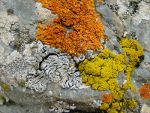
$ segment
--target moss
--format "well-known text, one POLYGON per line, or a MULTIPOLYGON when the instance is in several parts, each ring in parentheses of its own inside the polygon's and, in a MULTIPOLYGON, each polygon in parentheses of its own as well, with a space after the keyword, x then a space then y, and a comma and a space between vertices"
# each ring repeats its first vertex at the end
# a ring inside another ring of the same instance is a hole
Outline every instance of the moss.
POLYGON ((106 91, 110 91, 113 97, 114 101, 109 105, 107 102, 107 101, 101 105, 100 109, 105 110, 107 109, 107 112, 114 113, 121 109, 120 107, 121 107, 124 109, 126 108, 125 105, 125 104, 129 103, 127 104, 131 106, 130 107, 128 107, 132 109, 136 107, 136 102, 134 102, 134 100, 123 101, 122 107, 120 104, 121 100, 124 100, 124 95, 127 90, 131 90, 133 93, 135 90, 135 88, 133 83, 132 82, 132 73, 134 69, 138 62, 140 62, 140 58, 143 54, 143 50, 142 48, 136 40, 124 38, 120 40, 120 44, 122 48, 123 52, 119 54, 116 54, 107 49, 102 50, 96 57, 90 60, 87 59, 80 63, 79 65, 79 69, 81 73, 82 80, 86 85, 90 86, 95 90, 106 91), (119 84, 117 80, 118 74, 121 72, 123 72, 125 76, 126 80, 126 82, 122 83, 122 85, 119 84), (130 105, 131 104, 132 101, 134 104, 135 105, 130 105), (109 111, 108 109, 109 107, 109 111))

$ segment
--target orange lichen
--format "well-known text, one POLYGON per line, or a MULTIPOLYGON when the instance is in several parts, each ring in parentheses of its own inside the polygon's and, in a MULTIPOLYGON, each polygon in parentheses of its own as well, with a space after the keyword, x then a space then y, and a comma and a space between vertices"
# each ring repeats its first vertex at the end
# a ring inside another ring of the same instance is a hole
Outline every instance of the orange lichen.
POLYGON ((140 95, 143 99, 150 99, 150 84, 145 84, 139 89, 140 95))
POLYGON ((104 0, 98 0, 96 1, 100 4, 103 4, 104 2, 104 0))
POLYGON ((42 3, 43 7, 44 7, 50 10, 55 14, 58 14, 58 18, 54 19, 53 25, 49 25, 45 26, 46 25, 40 24, 38 26, 37 34, 36 40, 40 40, 46 44, 50 45, 54 47, 59 48, 63 51, 67 52, 74 55, 78 55, 87 51, 88 50, 96 50, 102 48, 101 44, 100 43, 100 39, 105 38, 104 33, 104 28, 102 23, 100 20, 98 15, 95 10, 94 5, 94 0, 37 0, 37 1, 42 3))
POLYGON ((102 97, 102 102, 107 103, 111 103, 113 99, 113 95, 111 93, 109 94, 103 94, 102 97))

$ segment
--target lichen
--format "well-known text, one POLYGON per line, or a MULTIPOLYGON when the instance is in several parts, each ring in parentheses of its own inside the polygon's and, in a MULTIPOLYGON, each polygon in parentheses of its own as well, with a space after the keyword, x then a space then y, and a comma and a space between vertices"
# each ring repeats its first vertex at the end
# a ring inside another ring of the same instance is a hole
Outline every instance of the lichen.
POLYGON ((137 106, 137 102, 133 99, 128 100, 130 99, 128 99, 126 103, 127 103, 127 106, 131 109, 135 109, 137 106))
MULTIPOLYGON (((24 58, 25 60, 28 64, 29 69, 27 71, 27 80, 25 81, 25 87, 35 90, 37 92, 44 92, 47 88, 48 83, 52 83, 51 82, 55 83, 59 85, 63 88, 75 89, 79 89, 83 84, 80 75, 79 77, 80 73, 77 68, 76 66, 75 68, 75 63, 72 57, 66 53, 61 53, 58 49, 51 47, 48 45, 46 45, 39 41, 26 45, 24 52, 24 58)), ((19 85, 24 85, 24 83, 22 84, 19 85)))
POLYGON ((150 84, 147 83, 147 84, 142 85, 139 90, 140 94, 140 96, 144 99, 150 99, 150 84))
POLYGON ((97 50, 103 47, 100 43, 100 39, 105 38, 104 33, 104 28, 102 23, 100 20, 98 15, 95 10, 94 5, 94 0, 79 0, 81 1, 73 0, 49 0, 51 1, 43 0, 36 0, 41 3, 42 3, 43 7, 44 7, 50 10, 55 14, 58 14, 59 17, 54 20, 53 25, 46 25, 39 23, 37 32, 36 37, 37 35, 36 39, 41 41, 47 44, 60 49, 64 52, 67 52, 74 55, 78 55, 82 53, 84 53, 88 50, 97 50))
POLYGON ((9 85, 1 81, 0 80, 0 85, 5 92, 9 92, 11 90, 9 85))
POLYGON ((102 102, 107 103, 111 103, 113 99, 113 95, 110 93, 108 94, 103 94, 102 97, 102 102))
POLYGON ((18 82, 18 86, 23 87, 25 87, 25 82, 26 81, 22 80, 18 82))
MULTIPOLYGON (((112 95, 112 98, 103 98, 104 102, 100 108, 100 109, 105 110, 110 113, 118 113, 119 110, 120 112, 124 109, 121 110, 119 103, 122 101, 124 106, 125 105, 128 104, 130 109, 134 109, 136 106, 137 105, 135 100, 134 99, 130 99, 127 101, 123 101, 122 100, 126 97, 124 97, 126 91, 129 90, 134 93, 135 92, 135 88, 133 83, 132 82, 132 76, 131 76, 135 66, 140 62, 140 58, 143 54, 143 50, 142 48, 136 40, 132 39, 122 38, 120 42, 120 44, 122 48, 122 53, 118 54, 116 54, 107 49, 102 50, 97 56, 90 60, 86 59, 82 62, 79 65, 79 69, 81 73, 82 81, 84 83, 88 86, 90 86, 95 90, 106 91, 110 91, 112 95), (125 79, 123 83, 121 84, 120 85, 117 79, 119 74, 120 73, 124 73, 125 79), (131 100, 134 104, 132 107, 131 102, 131 100)), ((107 94, 104 95, 107 96, 107 94)))

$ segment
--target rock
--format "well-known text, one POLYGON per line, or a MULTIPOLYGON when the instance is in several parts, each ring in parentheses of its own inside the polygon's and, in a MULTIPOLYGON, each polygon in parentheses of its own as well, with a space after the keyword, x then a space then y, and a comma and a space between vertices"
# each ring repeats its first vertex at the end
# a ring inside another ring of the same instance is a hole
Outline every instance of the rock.
POLYGON ((25 105, 26 106, 16 105, 10 105, 12 106, 2 105, 4 106, 0 106, 0 111, 3 113, 49 113, 49 108, 47 106, 41 105, 35 105, 37 106, 33 105, 29 105, 31 106, 25 105))
POLYGON ((148 107, 148 106, 144 104, 142 108, 142 109, 141 113, 148 113, 150 111, 150 107, 148 107))
POLYGON ((21 24, 27 24, 33 21, 34 19, 35 21, 36 14, 35 16, 36 9, 36 5, 34 0, 28 0, 24 1, 20 0, 7 0, 5 4, 5 8, 10 9, 12 9, 13 10, 15 15, 17 15, 17 17, 18 17, 21 24))
MULTIPOLYGON (((44 44, 39 41, 35 41, 37 22, 41 22, 51 24, 52 22, 57 16, 50 11, 42 7, 41 3, 37 3, 33 0, 0 0, 0 70, 0 81, 4 82, 9 86, 11 91, 5 92, 2 90, 0 93, 4 93, 10 100, 6 102, 2 101, 0 102, 6 104, 1 106, 0 107, 0 112, 7 113, 14 113, 18 112, 25 113, 47 113, 52 112, 56 113, 60 112, 69 112, 68 110, 73 113, 75 110, 79 112, 96 112, 98 107, 102 103, 100 95, 103 92, 96 91, 84 85, 80 77, 80 73, 76 66, 82 61, 86 58, 90 59, 97 55, 100 50, 96 52, 89 50, 85 55, 83 54, 78 57, 74 57, 65 53, 61 53, 59 49, 54 48, 44 44)), ((145 52, 143 61, 137 69, 133 72, 133 78, 139 88, 143 81, 137 79, 140 77, 145 80, 150 80, 150 75, 149 77, 150 69, 150 45, 149 47, 150 39, 150 30, 149 32, 150 24, 150 7, 149 0, 112 0, 110 1, 106 0, 103 5, 96 5, 96 10, 102 14, 102 20, 105 28, 105 32, 109 39, 108 41, 103 41, 104 47, 109 49, 114 52, 120 53, 121 51, 118 41, 118 37, 126 36, 136 38, 140 43, 143 47, 145 52)), ((149 104, 146 100, 144 103, 149 104)))
POLYGON ((124 31, 124 26, 122 20, 117 16, 115 12, 114 12, 106 5, 99 7, 96 8, 98 12, 100 12, 102 14, 102 18, 104 21, 105 26, 108 27, 109 26, 113 31, 114 32, 120 37, 123 35, 124 31))
POLYGON ((53 20, 59 16, 56 15, 51 13, 51 11, 45 8, 43 8, 41 3, 36 3, 36 9, 37 7, 36 11, 37 10, 36 12, 38 17, 38 21, 42 21, 40 22, 47 24, 52 24, 53 20))

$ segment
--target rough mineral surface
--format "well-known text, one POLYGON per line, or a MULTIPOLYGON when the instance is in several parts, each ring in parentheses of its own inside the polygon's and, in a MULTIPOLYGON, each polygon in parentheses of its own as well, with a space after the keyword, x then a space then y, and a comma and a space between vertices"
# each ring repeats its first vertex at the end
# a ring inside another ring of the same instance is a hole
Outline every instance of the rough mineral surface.
MULTIPOLYGON (((68 112, 73 113, 100 112, 97 108, 102 105, 102 101, 109 102, 112 100, 109 93, 105 95, 102 92, 94 90, 89 86, 85 86, 82 82, 80 72, 78 68, 79 63, 86 59, 90 60, 92 58, 98 55, 99 51, 94 52, 91 50, 87 50, 87 52, 78 56, 73 56, 64 51, 64 52, 57 48, 47 45, 35 40, 36 37, 37 27, 39 23, 51 25, 56 18, 60 18, 58 14, 51 12, 52 8, 47 9, 42 7, 42 4, 38 3, 33 0, 0 0, 0 106, 0 112, 5 113, 57 113, 68 112), (109 99, 107 95, 109 95, 109 99)), ((150 29, 150 0, 105 0, 102 5, 102 0, 94 0, 95 8, 99 16, 97 14, 95 18, 101 19, 105 30, 105 35, 108 35, 108 40, 103 40, 98 44, 103 44, 105 48, 107 48, 116 54, 120 54, 122 51, 118 41, 118 37, 132 37, 138 41, 144 50, 144 57, 140 59, 144 61, 141 64, 136 66, 137 67, 132 74, 132 78, 137 90, 137 94, 128 94, 129 97, 135 96, 138 97, 138 101, 142 109, 139 107, 138 112, 141 109, 141 113, 148 113, 150 104, 149 100, 150 94, 144 92, 149 92, 150 68, 150 29)), ((88 23, 92 31, 94 27, 88 23)), ((86 45, 82 50, 86 50, 86 45)), ((130 113, 130 111, 125 111, 125 113, 130 113)), ((102 107, 107 108, 107 105, 102 107)), ((71 0, 64 0, 69 2, 71 0)), ((69 8, 73 8, 70 5, 69 8)), ((136 103, 133 100, 132 103, 136 103)), ((117 107, 115 103, 114 107, 117 107)), ((70 30, 70 28, 66 29, 70 30)))

